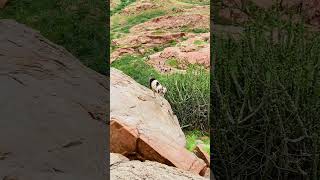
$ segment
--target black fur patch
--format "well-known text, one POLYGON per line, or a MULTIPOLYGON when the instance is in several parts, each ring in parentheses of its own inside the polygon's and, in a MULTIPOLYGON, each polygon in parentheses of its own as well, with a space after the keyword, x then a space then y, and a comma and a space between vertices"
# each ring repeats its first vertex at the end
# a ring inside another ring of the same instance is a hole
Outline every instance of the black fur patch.
POLYGON ((149 83, 150 88, 152 88, 151 85, 154 80, 157 80, 154 78, 150 78, 149 83))

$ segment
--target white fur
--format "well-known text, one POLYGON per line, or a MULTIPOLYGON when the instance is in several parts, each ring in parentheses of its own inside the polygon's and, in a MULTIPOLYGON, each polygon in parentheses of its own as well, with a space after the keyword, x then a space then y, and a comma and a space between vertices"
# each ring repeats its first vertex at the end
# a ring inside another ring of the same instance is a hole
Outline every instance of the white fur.
POLYGON ((167 91, 166 87, 162 86, 158 81, 159 80, 153 80, 151 83, 151 88, 154 93, 157 93, 161 95, 161 96, 165 96, 164 95, 167 91))

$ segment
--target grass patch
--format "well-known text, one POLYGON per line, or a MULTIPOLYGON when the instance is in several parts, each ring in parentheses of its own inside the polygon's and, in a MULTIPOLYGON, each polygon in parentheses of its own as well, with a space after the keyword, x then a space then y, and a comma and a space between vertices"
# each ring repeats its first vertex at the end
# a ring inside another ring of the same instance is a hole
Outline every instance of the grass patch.
POLYGON ((179 1, 192 4, 201 5, 210 5, 210 0, 179 0, 179 1))
POLYGON ((120 25, 114 25, 114 27, 112 27, 112 31, 117 32, 128 33, 130 32, 130 28, 138 24, 144 23, 145 22, 156 17, 161 16, 166 14, 166 12, 162 10, 151 10, 153 11, 148 11, 144 12, 141 14, 131 17, 128 18, 125 24, 121 25, 121 27, 118 26, 120 25))
POLYGON ((197 144, 197 140, 201 140, 203 142, 204 146, 204 150, 209 154, 210 154, 210 141, 209 134, 202 133, 201 131, 195 130, 193 131, 189 131, 185 132, 186 138, 186 147, 189 151, 193 151, 195 148, 197 144))
POLYGON ((181 32, 189 32, 198 34, 202 33, 206 33, 210 32, 210 31, 209 27, 208 29, 204 28, 194 28, 186 26, 182 26, 184 27, 181 27, 181 32))
POLYGON ((13 19, 32 28, 40 31, 42 35, 51 41, 66 48, 70 52, 82 61, 82 63, 94 70, 103 74, 106 74, 108 70, 108 65, 106 57, 108 47, 106 51, 107 37, 107 30, 106 21, 107 17, 106 10, 107 7, 105 2, 96 0, 91 1, 77 0, 72 1, 56 0, 11 0, 4 9, 0 10, 0 18, 13 19))
POLYGON ((196 33, 206 33, 210 32, 210 29, 206 29, 196 28, 191 30, 193 31, 191 32, 196 33))
POLYGON ((166 33, 166 31, 161 30, 157 30, 151 33, 154 35, 162 35, 166 33))
POLYGON ((171 105, 173 110, 177 116, 180 122, 181 126, 186 126, 185 130, 192 130, 197 129, 209 132, 209 114, 210 88, 209 73, 200 66, 190 66, 186 74, 181 74, 163 75, 159 74, 156 70, 145 62, 142 57, 135 57, 130 55, 128 56, 124 56, 118 60, 112 63, 111 66, 116 68, 122 71, 131 77, 139 83, 147 87, 149 86, 149 78, 152 77, 158 78, 160 82, 167 87, 168 92, 166 94, 166 98, 171 105))
POLYGON ((200 46, 205 44, 207 43, 201 40, 196 40, 192 43, 198 46, 200 46))
POLYGON ((166 64, 172 67, 177 68, 178 68, 180 63, 179 63, 177 59, 173 58, 169 59, 166 61, 166 64))
POLYGON ((128 55, 122 57, 116 61, 115 61, 111 64, 111 68, 112 67, 119 69, 139 83, 147 87, 149 86, 149 78, 152 77, 159 78, 160 74, 153 69, 150 65, 146 64, 141 56, 134 56, 128 55))
POLYGON ((116 7, 110 11, 110 16, 111 16, 119 12, 129 5, 135 2, 137 0, 121 0, 120 4, 116 7))

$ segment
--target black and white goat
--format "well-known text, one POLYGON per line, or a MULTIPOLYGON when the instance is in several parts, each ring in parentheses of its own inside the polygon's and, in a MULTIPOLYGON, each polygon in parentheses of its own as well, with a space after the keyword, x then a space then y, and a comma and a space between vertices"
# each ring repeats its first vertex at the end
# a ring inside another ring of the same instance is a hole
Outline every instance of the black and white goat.
POLYGON ((167 91, 166 87, 162 86, 159 82, 159 81, 154 78, 150 78, 149 83, 150 88, 153 92, 154 93, 154 97, 155 97, 155 93, 157 93, 161 95, 162 96, 164 96, 167 91))

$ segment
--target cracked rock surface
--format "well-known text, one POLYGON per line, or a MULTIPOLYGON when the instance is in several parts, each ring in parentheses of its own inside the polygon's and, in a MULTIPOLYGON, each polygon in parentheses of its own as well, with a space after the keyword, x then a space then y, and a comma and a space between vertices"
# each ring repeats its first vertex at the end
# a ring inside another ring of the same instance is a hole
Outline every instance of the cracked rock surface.
POLYGON ((106 131, 106 117, 109 89, 106 77, 99 74, 81 64, 78 60, 63 48, 52 43, 33 30, 12 20, 0 20, 0 120, 0 179, 11 177, 22 179, 42 180, 47 179, 53 180, 58 179, 80 180, 95 179, 102 179, 104 170, 103 163, 106 157, 105 143, 106 131))
POLYGON ((205 180, 206 178, 191 173, 177 168, 168 166, 160 163, 151 161, 147 161, 143 162, 135 160, 134 161, 130 161, 123 156, 115 153, 110 153, 110 180, 143 180, 147 179, 158 180, 205 180))

